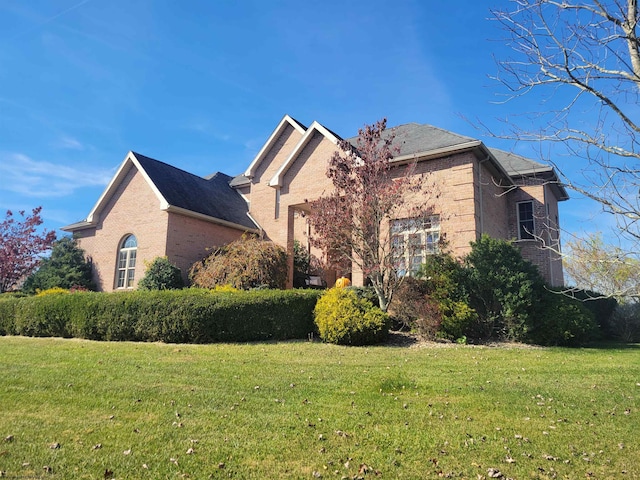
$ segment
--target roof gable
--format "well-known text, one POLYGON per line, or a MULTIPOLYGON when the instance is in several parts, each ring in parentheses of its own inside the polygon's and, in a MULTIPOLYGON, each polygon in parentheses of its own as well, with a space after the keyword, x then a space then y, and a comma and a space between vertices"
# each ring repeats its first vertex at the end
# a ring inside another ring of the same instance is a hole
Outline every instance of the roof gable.
POLYGON ((253 230, 258 228, 248 215, 247 205, 241 195, 230 186, 231 177, 222 173, 217 173, 206 179, 197 176, 167 164, 135 152, 129 152, 113 178, 84 222, 80 222, 64 227, 69 231, 97 224, 102 210, 132 168, 136 168, 143 177, 160 202, 160 209, 199 217, 207 220, 225 224, 232 227, 253 230))
POLYGON ((317 122, 314 121, 286 159, 269 182, 269 186, 278 188, 283 186, 283 182, 284 176, 289 168, 305 147, 313 137, 315 133, 319 133, 333 143, 337 145, 340 138, 328 129, 317 122))
POLYGON ((254 176, 258 166, 265 156, 276 142, 278 138, 288 126, 292 127, 302 135, 305 135, 306 127, 299 122, 288 115, 284 115, 284 116, 261 149, 251 163, 244 174, 246 177, 251 178, 254 176))

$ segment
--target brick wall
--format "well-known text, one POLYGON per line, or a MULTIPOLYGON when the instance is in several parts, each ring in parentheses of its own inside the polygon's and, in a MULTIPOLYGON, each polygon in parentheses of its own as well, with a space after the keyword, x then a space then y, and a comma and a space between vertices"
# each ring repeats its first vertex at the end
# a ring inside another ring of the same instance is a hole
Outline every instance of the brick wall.
POLYGON ((94 280, 100 291, 111 291, 115 289, 116 262, 120 243, 127 234, 136 235, 138 245, 134 287, 144 274, 144 262, 166 254, 168 214, 160 210, 160 201, 139 172, 133 166, 126 175, 114 194, 99 214, 100 218, 96 227, 76 234, 79 245, 92 260, 94 280), (88 236, 94 231, 94 236, 88 236))
POLYGON ((516 240, 515 245, 521 250, 523 257, 536 265, 545 280, 553 286, 562 286, 564 282, 561 258, 559 252, 558 209, 558 202, 550 187, 546 183, 544 179, 538 178, 523 178, 518 181, 520 187, 508 193, 509 215, 509 229, 510 237, 516 240), (517 203, 523 201, 532 201, 534 208, 534 234, 541 239, 531 240, 518 240, 517 203))
POLYGON ((216 248, 229 243, 240 238, 244 232, 240 230, 175 213, 169 213, 167 239, 167 247, 166 254, 171 262, 181 269, 184 281, 188 281, 188 274, 191 266, 211 253, 216 248))

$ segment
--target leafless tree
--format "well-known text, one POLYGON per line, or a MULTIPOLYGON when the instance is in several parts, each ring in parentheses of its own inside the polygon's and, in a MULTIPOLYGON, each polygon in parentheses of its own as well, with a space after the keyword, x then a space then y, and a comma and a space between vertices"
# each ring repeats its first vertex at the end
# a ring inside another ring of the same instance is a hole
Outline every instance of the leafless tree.
MULTIPOLYGON (((636 242, 627 245, 639 245, 640 237, 640 107, 638 100, 640 89, 640 40, 638 36, 638 0, 511 0, 509 9, 491 11, 494 17, 508 33, 508 42, 513 51, 512 57, 498 59, 499 71, 497 78, 508 89, 507 102, 535 93, 543 103, 541 111, 527 115, 527 123, 509 120, 507 131, 497 135, 506 138, 539 142, 556 142, 570 156, 582 161, 579 178, 569 178, 558 164, 554 164, 566 186, 599 203, 604 211, 614 215, 621 235, 636 242)), ((639 248, 631 247, 636 255, 640 252, 639 248)))

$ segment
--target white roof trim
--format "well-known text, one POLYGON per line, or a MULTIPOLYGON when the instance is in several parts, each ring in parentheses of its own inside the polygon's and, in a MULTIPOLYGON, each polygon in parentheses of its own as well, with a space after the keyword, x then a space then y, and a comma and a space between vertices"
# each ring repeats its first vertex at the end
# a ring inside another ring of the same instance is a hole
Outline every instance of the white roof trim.
POLYGON ((291 117, 288 115, 284 115, 284 116, 272 133, 268 139, 249 166, 244 174, 247 178, 253 178, 256 170, 266 153, 270 150, 277 139, 287 126, 290 125, 302 135, 304 135, 305 131, 303 127, 291 117))
POLYGON ((156 186, 142 167, 134 154, 130 150, 114 176, 87 217, 86 222, 93 225, 98 223, 99 213, 107 202, 115 192, 118 187, 132 166, 136 168, 146 181, 160 202, 160 209, 167 209, 169 205, 156 186))
POLYGON ((314 133, 318 132, 334 144, 338 145, 338 138, 332 133, 318 122, 314 121, 287 158, 269 182, 269 186, 278 188, 283 186, 283 181, 284 175, 297 157, 313 137, 314 133))

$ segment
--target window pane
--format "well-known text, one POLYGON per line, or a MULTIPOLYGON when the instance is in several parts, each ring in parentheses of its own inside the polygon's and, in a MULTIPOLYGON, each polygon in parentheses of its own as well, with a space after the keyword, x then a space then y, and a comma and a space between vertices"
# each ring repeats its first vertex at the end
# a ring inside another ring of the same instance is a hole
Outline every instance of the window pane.
POLYGON ((130 235, 124 240, 122 249, 123 248, 133 248, 137 247, 137 240, 135 236, 134 235, 130 235))
POLYGON ((523 202, 518 204, 518 220, 519 224, 518 226, 520 239, 534 239, 534 223, 533 206, 533 202, 523 202))
POLYGON ((129 252, 129 260, 128 264, 129 268, 134 268, 136 264, 136 251, 134 250, 129 252))
POLYGON ((124 288, 125 272, 124 270, 119 270, 118 273, 117 288, 124 288))
POLYGON ((126 268, 126 252, 121 251, 119 254, 118 263, 118 268, 121 269, 126 268))
POLYGON ((133 286, 134 278, 135 271, 132 269, 130 269, 126 272, 128 272, 127 279, 127 287, 129 288, 133 286))

